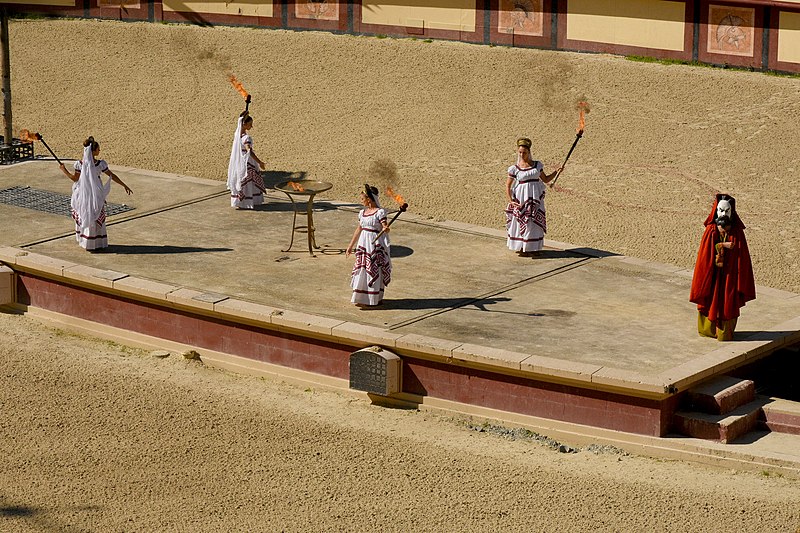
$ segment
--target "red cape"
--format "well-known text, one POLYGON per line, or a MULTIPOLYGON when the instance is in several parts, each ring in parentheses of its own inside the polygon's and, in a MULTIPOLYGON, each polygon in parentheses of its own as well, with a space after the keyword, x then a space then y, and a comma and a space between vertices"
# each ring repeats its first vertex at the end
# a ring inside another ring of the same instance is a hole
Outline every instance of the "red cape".
POLYGON ((716 253, 715 244, 720 240, 718 228, 714 221, 714 217, 719 199, 718 195, 711 213, 705 221, 705 229, 700 245, 694 271, 690 295, 690 301, 697 304, 698 311, 713 321, 731 320, 739 316, 741 307, 748 301, 755 299, 756 295, 751 259, 744 232, 745 227, 735 210, 735 200, 731 199, 731 203, 734 207, 732 220, 728 234, 732 247, 723 251, 723 267, 716 267, 715 262, 716 253))

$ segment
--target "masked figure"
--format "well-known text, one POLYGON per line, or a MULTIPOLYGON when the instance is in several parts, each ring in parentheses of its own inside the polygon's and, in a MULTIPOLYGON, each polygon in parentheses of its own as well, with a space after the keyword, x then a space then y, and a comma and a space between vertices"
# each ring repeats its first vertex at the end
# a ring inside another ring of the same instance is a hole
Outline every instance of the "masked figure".
POLYGON ((705 230, 700 244, 691 287, 690 301, 697 304, 698 312, 698 330, 701 335, 715 337, 720 341, 733 339, 734 330, 742 307, 756 296, 751 260, 744 232, 745 227, 736 211, 734 198, 725 194, 717 194, 714 207, 705 222, 705 230))

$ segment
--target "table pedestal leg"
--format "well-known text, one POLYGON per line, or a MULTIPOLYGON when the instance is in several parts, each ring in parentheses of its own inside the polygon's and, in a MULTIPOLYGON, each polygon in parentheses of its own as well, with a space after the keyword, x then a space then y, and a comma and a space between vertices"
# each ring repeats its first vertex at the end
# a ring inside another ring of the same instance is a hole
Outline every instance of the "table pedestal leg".
POLYGON ((292 203, 293 211, 293 219, 291 233, 290 243, 288 248, 281 252, 286 252, 290 251, 293 245, 293 242, 296 225, 296 220, 297 214, 295 201, 290 194, 286 193, 292 203))
POLYGON ((312 257, 316 257, 315 256, 312 250, 320 248, 316 245, 315 236, 315 230, 313 222, 313 200, 314 196, 313 194, 309 196, 307 207, 307 222, 308 242, 309 252, 312 257))

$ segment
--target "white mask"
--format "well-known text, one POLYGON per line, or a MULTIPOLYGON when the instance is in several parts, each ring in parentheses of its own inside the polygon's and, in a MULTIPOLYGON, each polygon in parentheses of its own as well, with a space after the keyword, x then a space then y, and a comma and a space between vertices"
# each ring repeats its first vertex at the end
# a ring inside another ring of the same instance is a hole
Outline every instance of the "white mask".
POLYGON ((722 199, 717 204, 715 220, 717 224, 722 225, 729 225, 732 219, 733 209, 730 201, 726 199, 722 199))

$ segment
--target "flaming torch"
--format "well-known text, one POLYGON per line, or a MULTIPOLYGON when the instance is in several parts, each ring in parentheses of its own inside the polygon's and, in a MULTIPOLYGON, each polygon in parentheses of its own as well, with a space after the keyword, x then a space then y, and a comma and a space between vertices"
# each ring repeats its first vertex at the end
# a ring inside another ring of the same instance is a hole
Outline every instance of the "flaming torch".
POLYGON ((246 105, 245 112, 246 114, 249 110, 249 106, 251 102, 251 95, 246 91, 241 83, 237 79, 234 74, 229 74, 229 80, 232 85, 242 96, 245 100, 246 105))
MULTIPOLYGON (((394 199, 398 204, 400 206, 398 211, 392 218, 387 226, 387 228, 404 212, 408 209, 408 205, 405 201, 403 197, 395 193, 392 187, 387 187, 386 193, 394 199)), ((380 237, 385 233, 386 229, 379 232, 373 241, 373 245, 377 242, 380 237)))
POLYGON ((20 139, 24 142, 32 142, 37 140, 40 141, 61 166, 62 161, 61 161, 47 144, 39 133, 32 133, 26 129, 22 129, 20 132, 20 139))
MULTIPOLYGON (((578 142, 581 138, 585 129, 585 115, 591 111, 588 103, 584 101, 580 101, 577 105, 579 112, 579 125, 576 133, 576 137, 561 167, 563 169, 575 148, 578 142)), ((554 187, 556 182, 560 175, 561 171, 560 170, 550 184, 550 188, 554 187)))

